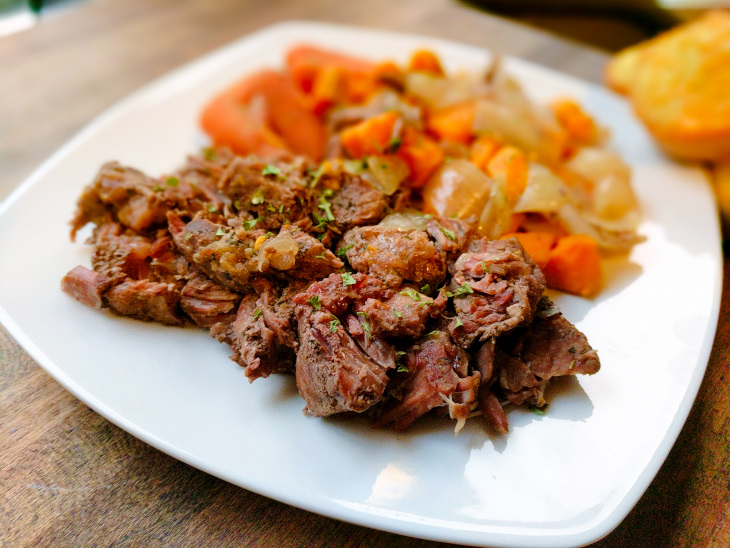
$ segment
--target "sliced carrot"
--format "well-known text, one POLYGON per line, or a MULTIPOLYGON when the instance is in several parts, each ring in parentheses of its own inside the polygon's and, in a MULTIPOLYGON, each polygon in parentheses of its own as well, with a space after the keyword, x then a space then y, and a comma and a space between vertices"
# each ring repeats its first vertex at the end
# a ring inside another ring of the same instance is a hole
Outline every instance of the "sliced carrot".
MULTIPOLYGON (((290 49, 287 55, 286 62, 290 76, 298 88, 307 93, 312 91, 318 72, 329 67, 335 67, 342 70, 349 78, 374 81, 375 75, 375 64, 363 59, 337 53, 310 45, 304 44, 290 49)), ((362 82, 356 85, 358 91, 353 91, 351 95, 361 96, 363 87, 362 82)), ((368 87, 373 87, 371 82, 368 87)))
POLYGON ((548 232, 512 232, 501 235, 500 239, 507 239, 513 237, 517 238, 526 252, 533 260, 539 268, 544 269, 550 258, 551 250, 557 241, 557 237, 553 234, 548 232))
POLYGON ((495 138, 489 135, 482 135, 474 140, 471 145, 469 153, 469 160, 486 173, 488 164, 492 158, 503 145, 495 138))
POLYGON ((271 70, 263 70, 241 80, 213 99, 204 109, 201 116, 201 126, 217 145, 230 147, 239 154, 255 153, 264 156, 285 153, 303 154, 314 160, 319 160, 323 154, 326 138, 325 128, 320 120, 307 109, 291 81, 286 76, 271 70), (257 101, 262 103, 254 108, 257 101))
POLYGON ((443 151, 437 143, 411 126, 406 126, 403 130, 401 140, 402 144, 398 149, 396 153, 400 158, 404 160, 411 170, 410 186, 417 188, 423 186, 426 182, 431 174, 441 165, 444 155, 443 151))
POLYGON ((343 80, 343 99, 345 103, 352 104, 359 104, 364 102, 380 87, 375 72, 363 72, 345 71, 345 77, 343 80))
POLYGON ((526 155, 520 150, 511 146, 505 146, 500 149, 492 158, 489 162, 487 168, 487 172, 492 176, 503 175, 505 179, 507 199, 510 206, 514 206, 526 188, 528 171, 528 163, 526 155))
POLYGON ((344 130, 340 136, 342 145, 350 157, 357 158, 375 154, 381 154, 390 144, 395 135, 395 126, 399 119, 398 113, 394 111, 387 111, 365 120, 344 130))
POLYGON ((551 107, 559 124, 565 129, 570 139, 582 145, 589 145, 596 142, 598 135, 598 129, 593 119, 575 102, 569 99, 561 99, 552 103, 551 107))
POLYGON ((444 71, 439 59, 431 50, 419 50, 414 52, 410 60, 408 70, 412 72, 426 72, 438 76, 444 76, 444 71))
POLYGON ((375 70, 375 76, 378 81, 400 89, 402 89, 404 85, 405 74, 397 64, 392 61, 385 61, 376 65, 375 70))
POLYGON ((427 130, 439 140, 443 140, 452 141, 464 144, 468 144, 474 139, 474 132, 475 106, 473 101, 467 101, 450 106, 430 111, 427 117, 426 126, 427 130))
POLYGON ((203 129, 211 138, 216 146, 227 147, 239 154, 245 154, 256 153, 263 157, 274 157, 287 154, 289 150, 286 144, 268 125, 263 117, 254 115, 244 106, 226 96, 220 96, 207 104, 202 113, 200 122, 203 129))
POLYGON ((338 101, 341 91, 341 84, 343 77, 343 72, 341 68, 334 66, 327 66, 318 71, 315 76, 312 87, 310 101, 312 111, 319 116, 338 101))
POLYGON ((601 285, 601 272, 600 255, 597 243, 593 238, 585 235, 576 234, 566 236, 558 240, 557 244, 550 252, 550 256, 543 270, 549 287, 586 297, 591 297, 597 293, 601 285))

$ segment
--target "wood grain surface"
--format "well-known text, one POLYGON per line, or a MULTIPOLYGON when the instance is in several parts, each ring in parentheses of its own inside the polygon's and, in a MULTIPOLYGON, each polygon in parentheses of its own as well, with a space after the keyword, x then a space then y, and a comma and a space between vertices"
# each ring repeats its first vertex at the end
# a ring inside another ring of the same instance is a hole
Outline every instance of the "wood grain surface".
MULTIPOLYGON (((345 546, 433 547, 439 544, 367 529, 305 512, 235 487, 171 458, 122 431, 81 403, 52 379, 0 327, 0 547, 33 546, 345 546)), ((434 35, 486 47, 524 58, 599 83, 607 55, 473 10, 462 4, 444 0, 351 2, 328 0, 295 1, 191 0, 99 0, 85 3, 24 33, 0 39, 0 200, 49 155, 101 111, 151 79, 247 33, 280 20, 299 19, 331 21, 434 35)), ((597 544, 601 547, 730 546, 730 305, 730 279, 725 275, 719 326, 704 382, 686 425, 663 467, 635 508, 614 532, 597 544)))

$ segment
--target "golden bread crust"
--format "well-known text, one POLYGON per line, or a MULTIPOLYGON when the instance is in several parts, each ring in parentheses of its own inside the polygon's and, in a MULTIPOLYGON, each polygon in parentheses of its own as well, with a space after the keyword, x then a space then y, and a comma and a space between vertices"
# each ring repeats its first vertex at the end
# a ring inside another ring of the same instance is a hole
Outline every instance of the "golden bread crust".
POLYGON ((730 157, 730 12, 723 10, 713 10, 692 22, 676 28, 649 41, 618 53, 606 68, 607 85, 629 97, 637 115, 645 124, 657 141, 670 153, 686 159, 711 160, 730 157))

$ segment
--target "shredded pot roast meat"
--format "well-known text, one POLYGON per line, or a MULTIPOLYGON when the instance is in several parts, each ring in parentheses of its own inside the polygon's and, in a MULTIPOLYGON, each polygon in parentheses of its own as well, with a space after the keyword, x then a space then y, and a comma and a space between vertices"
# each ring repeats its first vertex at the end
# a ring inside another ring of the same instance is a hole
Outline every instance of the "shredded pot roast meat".
POLYGON ((71 225, 72 239, 90 223, 91 267, 76 266, 60 281, 63 290, 82 304, 135 318, 176 326, 194 324, 231 348, 231 359, 242 366, 249 381, 275 374, 293 373, 307 412, 319 417, 345 412, 366 413, 376 426, 403 430, 429 411, 449 415, 460 429, 468 418, 480 415, 495 433, 509 431, 505 405, 545 406, 545 390, 553 377, 597 373, 601 364, 585 336, 544 297, 545 277, 516 239, 490 241, 476 236, 472 220, 438 218, 417 212, 418 204, 410 193, 383 194, 366 178, 333 161, 325 172, 301 159, 270 163, 217 148, 189 158, 177 172, 157 178, 114 162, 106 163, 80 196, 71 225), (405 210, 410 221, 400 225, 387 216, 405 210))

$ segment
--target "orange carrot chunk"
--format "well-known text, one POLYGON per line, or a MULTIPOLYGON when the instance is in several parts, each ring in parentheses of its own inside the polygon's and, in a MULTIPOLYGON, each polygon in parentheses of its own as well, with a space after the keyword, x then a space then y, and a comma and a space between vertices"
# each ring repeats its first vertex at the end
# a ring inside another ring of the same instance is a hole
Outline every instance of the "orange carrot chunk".
POLYGON ((433 110, 428 114, 426 125, 427 130, 439 140, 445 140, 465 144, 469 144, 474 137, 474 131, 475 107, 473 101, 469 101, 446 107, 433 110))
POLYGON ((296 85, 303 91, 309 93, 312 89, 317 73, 325 67, 336 67, 351 72, 370 73, 374 72, 374 64, 363 59, 336 53, 309 45, 304 44, 293 47, 287 54, 286 63, 290 74, 296 85))
POLYGON ((423 72, 432 74, 438 76, 444 76, 444 71, 439 59, 431 50, 417 50, 412 56, 410 60, 408 70, 411 72, 423 72))
POLYGON ((586 297, 590 297, 596 294, 600 288, 601 282, 601 272, 600 255, 596 241, 592 238, 585 235, 576 234, 566 236, 558 240, 557 244, 550 252, 549 258, 543 272, 549 287, 586 297))
POLYGON ((520 150, 511 146, 505 146, 498 151, 489 162, 487 168, 488 175, 494 176, 502 175, 505 181, 507 198, 510 206, 514 206, 526 188, 528 171, 528 163, 526 155, 520 150))
POLYGON ((487 135, 483 135, 474 140, 471 145, 469 152, 469 160, 486 173, 487 169, 488 163, 501 147, 502 145, 498 140, 491 136, 487 135))
POLYGON ((410 186, 417 188, 423 186, 427 181, 430 176, 442 163, 444 156, 443 149, 434 141, 410 126, 406 126, 402 133, 401 144, 396 153, 400 158, 404 160, 411 170, 410 186))
POLYGON ((398 113, 394 111, 387 111, 365 120, 342 131, 340 137, 342 145, 351 158, 361 158, 368 155, 381 154, 390 147, 395 136, 395 127, 399 117, 398 113))
POLYGON ((555 234, 544 232, 510 232, 502 235, 499 239, 508 239, 512 237, 516 237, 524 249, 537 265, 540 269, 544 269, 550 258, 551 251, 557 240, 555 234))
POLYGON ((304 104, 301 97, 290 80, 286 76, 272 70, 263 70, 241 80, 211 100, 204 109, 201 116, 201 126, 217 146, 230 146, 238 154, 258 154, 262 156, 271 156, 284 153, 304 154, 314 160, 319 160, 323 154, 326 138, 325 128, 322 123, 304 104))
POLYGON ((554 102, 551 106, 558 122, 566 131, 570 139, 579 144, 588 145, 595 143, 598 136, 598 129, 593 119, 575 102, 569 99, 561 99, 554 102))

